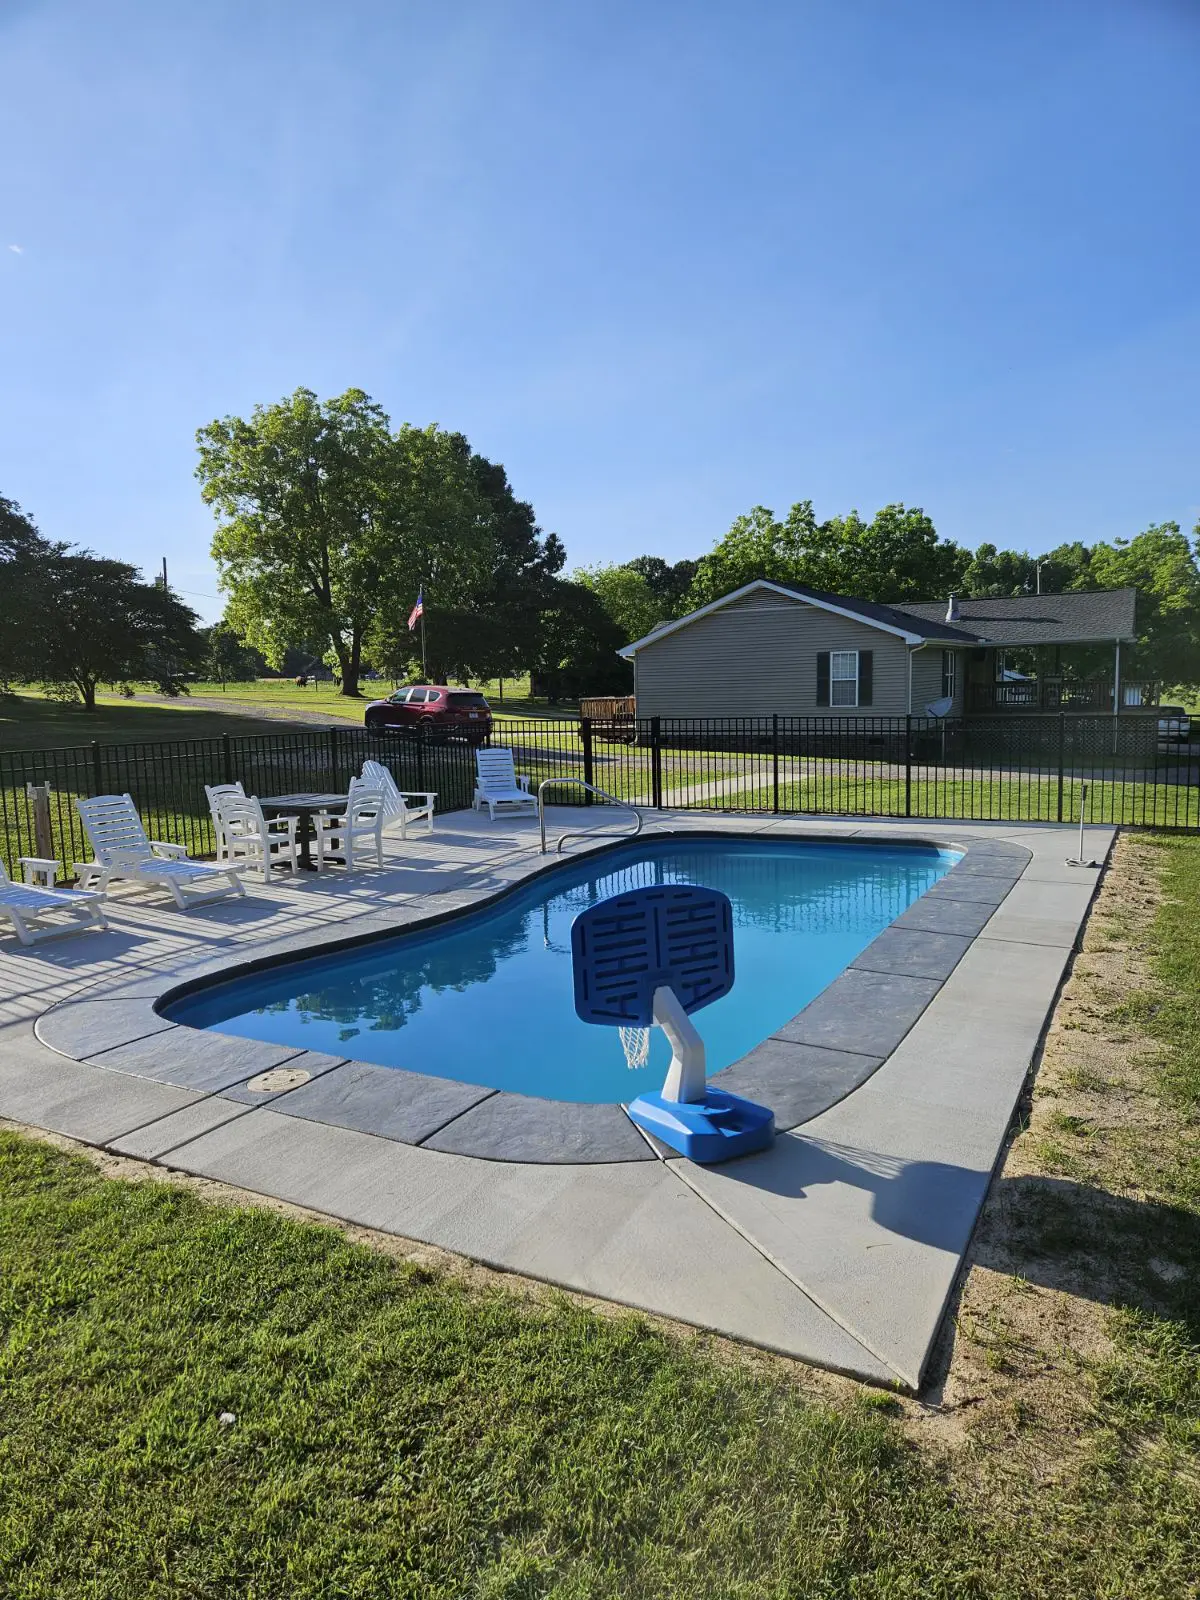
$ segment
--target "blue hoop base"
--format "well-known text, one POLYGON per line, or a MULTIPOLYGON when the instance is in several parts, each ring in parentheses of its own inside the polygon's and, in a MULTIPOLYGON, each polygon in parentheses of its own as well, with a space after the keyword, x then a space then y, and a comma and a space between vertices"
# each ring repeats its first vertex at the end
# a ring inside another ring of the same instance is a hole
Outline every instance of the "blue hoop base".
POLYGON ((658 1093, 646 1093, 635 1098, 627 1107, 629 1116, 638 1126, 687 1158, 699 1164, 712 1164, 763 1149, 773 1142, 775 1129, 772 1110, 721 1090, 708 1088, 703 1102, 667 1101, 658 1093))

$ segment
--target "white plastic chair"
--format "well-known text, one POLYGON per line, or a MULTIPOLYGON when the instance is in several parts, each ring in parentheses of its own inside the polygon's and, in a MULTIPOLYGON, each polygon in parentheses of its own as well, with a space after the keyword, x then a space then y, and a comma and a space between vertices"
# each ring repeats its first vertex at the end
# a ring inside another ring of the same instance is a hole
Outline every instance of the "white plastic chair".
POLYGON ((297 840, 298 817, 285 815, 267 819, 256 796, 225 794, 218 800, 218 809, 225 834, 227 859, 258 870, 264 883, 270 881, 272 866, 285 865, 295 875, 300 864, 297 840))
POLYGON ((490 819, 494 821, 497 809, 510 814, 518 814, 530 810, 537 812, 537 798, 528 792, 530 779, 516 774, 512 749, 505 746, 476 750, 475 757, 477 775, 472 809, 488 808, 490 819))
POLYGON ((77 799, 75 803, 95 856, 93 862, 75 865, 81 889, 105 891, 112 880, 127 878, 145 885, 165 887, 181 909, 246 892, 240 878, 241 867, 229 863, 211 864, 192 862, 181 845, 148 839, 130 794, 77 799), (225 878, 224 887, 197 887, 218 878, 225 878))
POLYGON ((335 858, 343 859, 347 870, 354 870, 359 863, 360 853, 373 850, 376 865, 383 867, 382 835, 385 824, 386 809, 385 796, 382 789, 355 778, 350 781, 347 809, 343 816, 321 815, 316 820, 316 857, 319 869, 325 861, 335 858))
POLYGON ((37 858, 20 858, 25 878, 25 883, 13 882, 0 859, 0 911, 7 915, 20 942, 27 947, 41 939, 66 935, 92 927, 107 930, 108 924, 104 913, 102 893, 55 889, 36 885, 35 876, 43 871, 46 864, 37 858), (53 920, 65 916, 65 922, 53 920))
POLYGON ((401 838, 405 838, 408 824, 424 820, 432 833, 436 792, 400 791, 390 770, 379 762, 369 759, 364 761, 361 772, 363 782, 383 792, 385 810, 384 831, 389 831, 398 824, 401 838))
POLYGON ((205 785, 205 793, 210 807, 216 844, 216 857, 219 862, 230 858, 227 846, 227 825, 222 818, 221 803, 225 798, 244 799, 245 793, 241 780, 229 784, 205 785))

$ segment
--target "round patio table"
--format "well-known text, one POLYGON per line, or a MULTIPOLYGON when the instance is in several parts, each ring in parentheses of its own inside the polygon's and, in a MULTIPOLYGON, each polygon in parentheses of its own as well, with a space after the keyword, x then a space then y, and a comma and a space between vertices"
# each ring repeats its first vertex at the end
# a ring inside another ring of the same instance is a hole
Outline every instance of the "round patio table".
POLYGON ((300 867, 305 870, 317 870, 317 864, 310 849, 316 838, 315 817, 329 813, 340 814, 345 813, 349 804, 348 794, 303 792, 270 797, 259 797, 264 816, 293 815, 298 817, 297 841, 300 847, 300 867))

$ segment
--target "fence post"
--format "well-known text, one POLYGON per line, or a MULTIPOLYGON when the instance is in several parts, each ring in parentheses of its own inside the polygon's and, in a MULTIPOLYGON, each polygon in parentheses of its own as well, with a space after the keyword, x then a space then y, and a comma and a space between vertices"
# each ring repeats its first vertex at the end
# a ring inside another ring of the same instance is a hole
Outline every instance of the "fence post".
POLYGON ((26 784, 26 793, 32 807, 34 832, 34 849, 37 856, 43 859, 52 859, 55 855, 53 840, 49 799, 50 793, 50 786, 48 782, 26 784))
POLYGON ((1065 754, 1065 712, 1060 710, 1058 718, 1057 763, 1057 821, 1062 823, 1064 819, 1064 776, 1065 754))
POLYGON ((426 753, 426 741, 419 731, 414 734, 414 740, 416 747, 416 787, 418 791, 426 791, 425 757, 426 753))
POLYGON ((652 805, 657 809, 662 809, 661 733, 661 722, 659 716, 651 718, 651 765, 652 805))
POLYGON ((233 775, 231 740, 229 733, 225 732, 221 735, 222 743, 222 760, 223 776, 222 781, 226 784, 232 784, 234 780, 233 775))
POLYGON ((912 814, 911 794, 912 776, 912 716, 910 712, 906 716, 905 739, 905 818, 911 818, 912 814))
MULTIPOLYGON (((594 785, 594 764, 592 719, 586 716, 581 718, 580 729, 583 747, 583 777, 585 784, 594 785)), ((593 805, 594 797, 590 789, 585 790, 584 805, 593 805)))
POLYGON ((779 722, 778 713, 772 713, 772 767, 773 789, 773 813, 778 814, 780 809, 779 802, 779 722))
POLYGON ((100 795, 102 787, 100 752, 99 741, 93 740, 91 744, 92 766, 92 789, 93 795, 100 795))
POLYGON ((331 792, 335 792, 339 789, 338 776, 338 729, 332 725, 328 730, 329 787, 331 792))

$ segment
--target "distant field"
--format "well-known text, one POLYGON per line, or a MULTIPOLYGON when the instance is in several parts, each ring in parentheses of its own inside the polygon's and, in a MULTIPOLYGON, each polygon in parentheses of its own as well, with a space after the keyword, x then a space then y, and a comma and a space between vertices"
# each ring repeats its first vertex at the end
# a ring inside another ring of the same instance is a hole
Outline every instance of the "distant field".
MULTIPOLYGON (((134 685, 134 698, 100 691, 95 712, 51 699, 37 687, 23 688, 17 696, 0 696, 0 750, 46 749, 86 744, 96 740, 107 743, 206 737, 227 732, 244 734, 278 732, 281 722, 320 726, 341 721, 361 727, 367 702, 392 691, 389 683, 370 685, 360 698, 344 698, 328 683, 302 690, 289 680, 264 679, 249 683, 192 683, 189 694, 171 700, 158 694, 148 685, 134 685)), ((507 695, 502 705, 494 686, 485 689, 496 716, 549 724, 576 720, 575 710, 507 695)))

